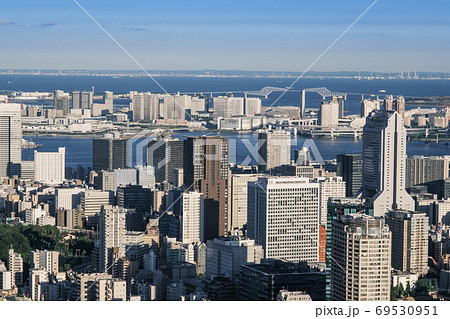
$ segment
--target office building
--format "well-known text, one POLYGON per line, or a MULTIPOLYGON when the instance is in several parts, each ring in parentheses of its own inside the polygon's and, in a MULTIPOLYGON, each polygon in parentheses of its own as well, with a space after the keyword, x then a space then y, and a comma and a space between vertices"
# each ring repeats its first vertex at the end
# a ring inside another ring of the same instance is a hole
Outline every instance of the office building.
POLYGON ((99 218, 99 238, 100 242, 99 253, 99 272, 105 272, 112 273, 113 264, 115 263, 118 258, 125 256, 125 245, 126 223, 125 210, 114 206, 102 206, 99 218))
POLYGON ((213 116, 214 119, 221 118, 230 118, 234 116, 244 115, 244 98, 240 97, 234 97, 221 96, 213 98, 213 109, 214 107, 213 116))
POLYGON ((20 168, 22 153, 22 131, 21 104, 0 104, 0 177, 12 177, 15 175, 20 176, 20 168))
POLYGON ((229 193, 228 176, 229 174, 228 141, 221 137, 212 137, 205 136, 201 137, 188 137, 184 145, 184 185, 185 189, 202 193, 204 198, 205 226, 205 240, 211 239, 226 235, 230 226, 228 212, 229 214, 229 193))
POLYGON ((338 101, 333 99, 334 100, 332 100, 328 102, 322 102, 320 108, 319 113, 318 124, 319 126, 328 128, 329 127, 333 127, 338 126, 339 118, 339 103, 338 101))
POLYGON ((80 202, 81 208, 84 212, 86 218, 91 219, 94 224, 96 224, 95 215, 101 212, 101 206, 108 205, 113 205, 115 202, 115 197, 113 192, 107 191, 90 190, 86 190, 81 193, 80 202))
POLYGON ((183 121, 190 118, 188 114, 191 107, 191 96, 187 95, 173 95, 165 94, 163 97, 163 102, 161 106, 161 110, 160 112, 165 120, 183 121))
POLYGON ((296 165, 305 166, 309 166, 311 157, 310 154, 310 149, 307 147, 302 147, 301 149, 297 150, 294 151, 294 161, 296 165))
POLYGON ((118 187, 117 192, 117 205, 122 208, 135 210, 140 213, 151 212, 151 191, 149 188, 145 188, 139 185, 127 185, 125 186, 118 187))
POLYGON ((181 228, 181 241, 185 243, 204 242, 204 203, 203 194, 196 192, 188 192, 182 194, 182 201, 181 205, 182 209, 181 228))
POLYGON ((56 188, 55 193, 55 202, 56 200, 55 206, 56 210, 61 209, 65 209, 69 210, 77 208, 80 205, 81 201, 81 194, 83 190, 80 188, 56 188))
POLYGON ((150 92, 140 93, 135 92, 132 97, 132 103, 131 108, 133 111, 133 120, 136 122, 150 122, 154 121, 158 119, 160 114, 160 103, 161 95, 157 94, 151 94, 150 92))
POLYGON ((43 269, 52 274, 56 275, 59 270, 59 252, 55 251, 41 250, 36 250, 31 252, 31 262, 32 268, 37 269, 43 269))
POLYGON ((406 187, 410 187, 416 185, 432 182, 434 181, 447 179, 449 176, 450 156, 432 156, 428 157, 415 155, 417 156, 408 157, 406 160, 406 187))
POLYGON ((248 263, 254 263, 259 264, 262 258, 264 258, 264 253, 261 245, 257 245, 254 240, 248 239, 241 239, 237 237, 226 237, 218 239, 208 240, 207 244, 206 267, 206 277, 212 279, 216 276, 221 276, 229 278, 232 280, 236 279, 239 275, 241 265, 244 265, 248 263))
POLYGON ((111 191, 115 193, 117 189, 118 186, 117 181, 117 172, 115 171, 105 171, 103 170, 98 173, 97 182, 97 188, 98 188, 103 191, 111 191))
POLYGON ((261 264, 249 264, 241 266, 239 285, 239 299, 243 301, 275 301, 280 291, 284 290, 295 291, 302 291, 308 294, 313 301, 321 301, 325 300, 325 272, 314 263, 308 263, 304 262, 298 263, 289 262, 271 259, 261 260, 261 264))
POLYGON ((434 225, 449 225, 450 227, 450 201, 448 200, 439 200, 432 204, 431 219, 434 225))
POLYGON ((59 147, 57 152, 42 152, 34 151, 35 175, 35 180, 49 184, 58 184, 62 183, 65 179, 65 147, 59 147))
POLYGON ((261 99, 259 98, 250 98, 246 97, 244 100, 245 106, 245 115, 250 116, 252 116, 256 114, 261 114, 262 112, 262 108, 261 99))
POLYGON ((319 202, 319 183, 310 183, 308 178, 292 177, 283 177, 273 178, 263 177, 254 182, 249 182, 248 197, 248 213, 247 234, 249 238, 254 239, 256 243, 262 245, 265 258, 281 259, 294 262, 303 261, 318 261, 319 251, 319 221, 320 217, 319 202))
POLYGON ((127 285, 125 280, 113 278, 109 275, 102 273, 95 273, 85 274, 75 274, 76 279, 77 291, 76 298, 80 301, 126 301, 127 291, 127 285))
POLYGON ((11 286, 14 287, 22 287, 23 283, 23 260, 21 254, 15 252, 13 248, 11 247, 8 251, 8 271, 11 272, 11 281, 12 279, 11 286))
POLYGON ((116 138, 110 137, 104 138, 93 139, 93 171, 99 172, 102 170, 110 170, 126 168, 128 163, 127 162, 127 139, 116 138))
POLYGON ((62 111, 62 115, 66 115, 70 113, 70 94, 60 90, 56 90, 53 95, 54 99, 54 109, 57 110, 62 111))
POLYGON ((275 130, 277 131, 270 130, 258 134, 258 169, 260 172, 267 171, 280 166, 285 165, 289 165, 291 162, 291 136, 289 131, 275 130))
POLYGON ((231 229, 242 229, 247 223, 247 204, 248 200, 247 196, 248 192, 248 182, 255 182, 260 177, 266 176, 263 174, 232 174, 231 177, 231 229))
POLYGON ((92 109, 93 101, 93 92, 91 91, 73 91, 72 94, 72 105, 73 109, 92 109))
POLYGON ((174 184, 176 169, 183 169, 184 145, 184 141, 168 136, 161 136, 156 139, 149 141, 147 145, 147 165, 154 167, 155 171, 155 182, 160 183, 166 181, 171 184, 174 184))
POLYGON ((150 250, 148 253, 144 254, 143 261, 144 268, 142 269, 153 272, 156 271, 157 267, 157 255, 155 251, 154 250, 150 250))
POLYGON ((117 186, 136 185, 137 183, 137 170, 133 168, 126 168, 122 169, 115 169, 114 172, 116 176, 116 184, 117 186))
POLYGON ((393 102, 393 106, 394 110, 398 113, 403 117, 404 117, 405 113, 405 100, 403 96, 397 96, 397 97, 393 102))
POLYGON ((332 101, 336 101, 338 104, 338 115, 339 119, 343 119, 345 116, 345 110, 344 106, 345 102, 344 101, 346 100, 346 96, 333 96, 332 99, 332 101))
POLYGON ((205 112, 206 110, 206 101, 204 97, 202 96, 193 96, 191 100, 191 105, 190 109, 191 115, 196 116, 205 112))
POLYGON ((47 270, 43 269, 30 269, 29 277, 30 297, 32 301, 43 301, 42 295, 41 286, 40 284, 49 282, 49 273, 47 270))
POLYGON ((346 197, 355 197, 361 192, 362 186, 362 154, 341 154, 337 156, 337 164, 336 171, 337 175, 342 177, 344 182, 346 183, 346 197))
POLYGON ((80 228, 83 226, 84 212, 81 208, 82 207, 78 207, 74 209, 58 209, 56 212, 56 226, 61 227, 65 227, 71 229, 80 228))
POLYGON ((394 109, 393 105, 394 97, 391 95, 387 95, 384 100, 384 110, 387 111, 393 111, 394 109))
POLYGON ((127 281, 115 278, 102 278, 98 280, 95 288, 97 295, 96 301, 127 301, 127 281))
POLYGON ((306 177, 310 179, 321 177, 325 176, 325 170, 322 168, 317 168, 311 165, 307 166, 298 165, 294 164, 295 165, 283 165, 279 167, 274 168, 270 173, 275 176, 287 176, 306 177))
POLYGON ((35 179, 35 162, 33 161, 22 161, 20 167, 20 176, 22 179, 26 179, 34 181, 35 179))
POLYGON ((96 290, 95 287, 99 279, 110 279, 113 277, 107 274, 101 273, 91 273, 87 274, 81 273, 76 273, 75 277, 77 289, 76 294, 76 300, 83 301, 95 301, 97 298, 96 290))
POLYGON ((365 99, 361 101, 361 111, 360 116, 363 118, 365 118, 373 111, 382 109, 380 107, 380 101, 378 100, 365 99))
POLYGON ((4 263, 0 261, 0 290, 10 290, 13 288, 12 283, 12 275, 10 271, 8 271, 4 263))
POLYGON ((363 214, 365 211, 364 200, 357 198, 331 198, 328 203, 327 217, 326 240, 326 299, 331 301, 331 267, 332 261, 331 257, 332 241, 333 221, 341 219, 344 215, 357 214, 363 214))
POLYGON ((371 113, 367 118, 363 131, 363 166, 362 195, 366 198, 371 198, 373 205, 374 216, 382 216, 390 210, 402 209, 405 210, 414 210, 415 206, 414 201, 405 189, 406 178, 406 130, 403 124, 403 120, 399 113, 390 111, 380 111, 371 113))
POLYGON ((345 183, 341 177, 330 177, 328 178, 322 177, 320 178, 315 178, 312 182, 319 184, 320 196, 319 200, 320 218, 320 224, 325 226, 327 223, 327 214, 328 202, 329 198, 343 198, 347 196, 345 196, 346 190, 345 183))
POLYGON ((154 167, 150 166, 138 165, 140 166, 136 166, 137 176, 137 184, 143 186, 141 187, 153 189, 155 185, 155 171, 154 167))
POLYGON ((338 301, 390 301, 391 273, 391 233, 385 224, 383 216, 375 218, 365 215, 353 215, 345 215, 339 220, 333 221, 331 258, 333 262, 331 264, 331 300, 338 301))
POLYGON ((416 273, 420 275, 425 275, 428 271, 428 233, 429 227, 428 216, 424 213, 394 211, 390 211, 386 217, 386 223, 389 227, 392 234, 392 267, 400 271, 416 273))
POLYGON ((110 113, 113 113, 114 94, 114 93, 110 91, 104 91, 103 96, 103 103, 110 111, 110 113))
POLYGON ((426 186, 428 193, 436 194, 439 199, 446 199, 450 198, 450 178, 445 178, 447 179, 437 180, 425 183, 423 184, 426 186))
POLYGON ((384 110, 391 111, 395 111, 401 115, 403 117, 405 113, 405 100, 403 96, 398 96, 395 98, 391 95, 387 95, 384 100, 384 110))

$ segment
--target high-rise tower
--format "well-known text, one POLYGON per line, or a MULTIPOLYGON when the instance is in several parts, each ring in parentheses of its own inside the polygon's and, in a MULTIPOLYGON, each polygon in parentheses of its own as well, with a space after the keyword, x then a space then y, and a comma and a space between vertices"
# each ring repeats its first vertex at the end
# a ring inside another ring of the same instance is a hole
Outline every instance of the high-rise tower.
POLYGON ((219 136, 203 136, 201 137, 188 137, 184 145, 184 187, 188 190, 203 193, 204 197, 205 233, 204 232, 205 240, 211 239, 226 235, 230 227, 228 215, 229 203, 229 185, 228 181, 229 171, 229 146, 228 141, 219 136))
POLYGON ((21 154, 22 133, 21 124, 21 104, 0 104, 0 177, 6 177, 20 174, 21 154))
POLYGON ((404 126, 402 116, 398 113, 394 111, 377 111, 372 113, 367 117, 363 132, 363 175, 362 185, 363 197, 371 198, 373 202, 373 206, 374 216, 384 216, 384 214, 393 209, 414 210, 415 206, 414 199, 405 191, 406 169, 406 130, 404 126))

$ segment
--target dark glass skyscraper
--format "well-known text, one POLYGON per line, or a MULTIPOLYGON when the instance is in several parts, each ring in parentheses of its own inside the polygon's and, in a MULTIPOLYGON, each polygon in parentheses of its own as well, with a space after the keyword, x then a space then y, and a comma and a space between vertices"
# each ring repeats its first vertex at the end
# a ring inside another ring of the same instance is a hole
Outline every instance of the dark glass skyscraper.
POLYGON ((342 154, 337 156, 337 175, 343 177, 343 179, 346 183, 346 197, 353 197, 357 195, 360 191, 362 186, 362 154, 342 154))
POLYGON ((159 138, 150 141, 147 146, 147 165, 151 166, 155 168, 155 182, 160 183, 166 181, 172 184, 174 183, 174 170, 177 169, 183 168, 184 141, 178 139, 168 138, 159 138))
POLYGON ((102 138, 98 139, 93 139, 93 170, 97 172, 104 170, 111 170, 125 168, 127 167, 127 139, 113 138, 102 138))

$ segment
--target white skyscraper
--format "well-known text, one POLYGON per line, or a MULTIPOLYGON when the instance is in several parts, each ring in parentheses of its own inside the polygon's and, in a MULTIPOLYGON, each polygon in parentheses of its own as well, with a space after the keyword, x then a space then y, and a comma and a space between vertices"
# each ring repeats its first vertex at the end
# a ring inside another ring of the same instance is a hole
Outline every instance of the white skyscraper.
POLYGON ((379 110, 381 109, 380 105, 380 101, 378 100, 365 99, 361 101, 361 117, 366 118, 372 111, 379 110))
POLYGON ((186 110, 191 109, 191 96, 187 95, 173 95, 165 94, 164 97, 160 112, 165 120, 184 120, 189 117, 186 113, 186 110))
POLYGON ((367 117, 363 132, 363 178, 362 183, 363 197, 372 198, 373 204, 374 216, 384 216, 388 211, 393 209, 414 210, 415 206, 414 199, 405 191, 406 169, 406 130, 403 124, 403 119, 397 112, 389 111, 376 111, 367 117))
POLYGON ((338 125, 339 115, 339 104, 338 100, 334 99, 328 102, 322 102, 322 103, 320 107, 319 118, 319 125, 323 127, 331 127, 336 126, 338 125))
POLYGON ((256 243, 262 245, 266 258, 283 259, 294 262, 303 261, 318 261, 319 255, 319 220, 320 216, 319 205, 319 183, 310 183, 308 178, 294 177, 284 177, 274 178, 264 177, 255 182, 250 182, 248 192, 248 237, 254 239, 256 243))
POLYGON ((258 178, 264 176, 264 174, 232 174, 231 177, 231 229, 241 229, 247 222, 247 204, 248 200, 247 196, 248 192, 248 182, 252 182, 257 181, 258 178))
POLYGON ((245 98, 245 115, 251 116, 262 113, 262 108, 261 99, 259 98, 245 98))
POLYGON ((290 132, 281 130, 270 131, 262 132, 258 134, 258 150, 259 156, 258 161, 259 171, 264 171, 272 169, 272 168, 290 164, 291 154, 291 136, 290 132))
POLYGON ((198 115, 200 111, 201 112, 205 112, 205 99, 201 97, 194 96, 191 100, 191 115, 198 115))
POLYGON ((93 92, 91 91, 81 91, 83 92, 77 91, 73 91, 72 94, 72 103, 73 109, 91 109, 93 104, 93 92))
POLYGON ((389 225, 392 235, 392 267, 401 271, 416 273, 420 275, 425 275, 428 271, 428 241, 429 221, 428 216, 424 213, 396 211, 390 211, 386 217, 386 224, 389 225))
POLYGON ((159 108, 161 95, 157 94, 151 94, 150 92, 140 93, 135 92, 133 95, 132 100, 133 120, 137 122, 142 121, 146 122, 150 122, 159 118, 160 109, 159 108))
POLYGON ((36 151, 34 152, 35 170, 35 180, 38 181, 50 184, 55 184, 62 183, 65 179, 65 147, 60 147, 57 152, 40 152, 36 151))
POLYGON ((153 188, 155 184, 155 171, 154 167, 150 166, 136 166, 137 176, 137 184, 147 188, 153 188))
POLYGON ((30 296, 31 300, 36 301, 42 301, 41 297, 42 293, 41 288, 39 284, 49 282, 49 272, 45 269, 30 269, 29 280, 30 292, 30 296))
POLYGON ((183 243, 204 242, 204 207, 203 194, 196 192, 187 192, 182 195, 182 209, 181 232, 181 239, 183 243))
POLYGON ((320 207, 320 224, 326 226, 327 222, 327 209, 328 199, 332 197, 337 198, 344 198, 346 193, 346 184, 341 177, 331 177, 327 178, 321 177, 312 181, 320 184, 320 202, 319 200, 320 207))
POLYGON ((370 216, 358 214, 346 215, 340 220, 334 220, 332 225, 331 254, 332 258, 331 269, 331 300, 336 301, 390 301, 391 263, 391 233, 381 217, 375 218, 370 216))
POLYGON ((232 97, 221 96, 213 98, 213 103, 214 111, 213 116, 216 120, 218 117, 225 118, 230 118, 237 115, 244 115, 244 98, 240 97, 232 97))
POLYGON ((13 287, 17 287, 22 286, 23 282, 23 260, 21 254, 15 252, 13 248, 8 249, 8 269, 10 273, 11 271, 11 281, 12 279, 11 286, 13 287))
POLYGON ((4 177, 16 175, 20 175, 20 167, 22 152, 21 146, 22 140, 21 117, 21 104, 0 104, 0 177, 4 177))
POLYGON ((100 242, 99 255, 99 271, 111 273, 113 263, 119 258, 125 255, 126 215, 124 210, 120 208, 111 206, 102 206, 99 218, 99 238, 100 242))

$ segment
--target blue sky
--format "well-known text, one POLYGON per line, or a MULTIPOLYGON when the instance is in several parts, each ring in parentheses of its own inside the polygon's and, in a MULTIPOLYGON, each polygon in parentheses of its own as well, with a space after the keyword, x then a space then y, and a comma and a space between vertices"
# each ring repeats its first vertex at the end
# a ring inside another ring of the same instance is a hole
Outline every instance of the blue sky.
MULTIPOLYGON (((264 1, 245 0, 235 1, 210 0, 206 1, 162 0, 78 0, 146 69, 222 69, 303 71, 370 5, 373 0, 322 0, 310 1, 292 0, 264 1)), ((450 15, 450 2, 443 0, 381 0, 311 69, 316 71, 365 70, 388 72, 397 72, 409 70, 450 72, 450 15)), ((89 18, 72 0, 2 0, 0 12, 0 38, 2 42, 0 53, 0 68, 81 69, 137 69, 136 65, 89 18)))

